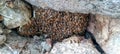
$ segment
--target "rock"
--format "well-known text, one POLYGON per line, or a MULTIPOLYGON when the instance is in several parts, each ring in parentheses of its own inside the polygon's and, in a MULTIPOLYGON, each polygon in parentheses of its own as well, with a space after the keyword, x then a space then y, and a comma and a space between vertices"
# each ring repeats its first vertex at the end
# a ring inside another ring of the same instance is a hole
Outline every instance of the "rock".
POLYGON ((19 26, 21 26, 28 22, 30 17, 31 17, 31 12, 29 8, 28 10, 29 6, 20 0, 15 0, 13 1, 9 0, 9 2, 6 1, 8 0, 0 0, 0 15, 2 15, 4 20, 3 22, 5 26, 11 29, 11 28, 15 28, 19 26))
POLYGON ((3 29, 3 34, 8 34, 13 31, 9 29, 3 29))
POLYGON ((37 44, 31 43, 28 45, 28 49, 29 49, 31 54, 41 54, 42 48, 42 46, 37 44))
POLYGON ((88 40, 83 40, 79 43, 70 43, 68 42, 56 43, 50 53, 53 54, 100 54, 92 45, 88 40))
POLYGON ((6 26, 4 26, 1 22, 0 25, 0 34, 5 34, 5 35, 10 33, 11 32, 13 31, 4 27, 6 26))
POLYGON ((13 54, 10 50, 6 50, 6 48, 2 48, 4 49, 0 49, 0 54, 13 54))
POLYGON ((4 20, 3 19, 3 16, 0 15, 0 21, 4 20))
POLYGON ((4 35, 0 35, 0 45, 2 45, 6 40, 6 36, 4 35))
POLYGON ((3 33, 2 24, 0 24, 0 34, 2 34, 3 33))
POLYGON ((120 32, 117 32, 113 33, 109 36, 111 36, 108 40, 105 46, 104 47, 105 50, 107 54, 120 54, 120 46, 119 48, 120 44, 120 32))
POLYGON ((98 14, 96 14, 95 19, 92 19, 90 23, 89 29, 94 35, 98 43, 100 44, 107 54, 120 54, 120 52, 117 51, 120 51, 119 45, 120 46, 119 42, 120 42, 119 40, 120 36, 119 38, 120 34, 120 28, 119 30, 120 26, 120 19, 119 18, 117 19, 111 18, 111 17, 98 14))
POLYGON ((97 40, 97 42, 98 42, 103 45, 105 44, 107 40, 111 37, 110 35, 115 32, 118 31, 120 31, 119 27, 120 29, 120 25, 119 22, 120 24, 120 19, 115 19, 109 16, 99 15, 101 14, 97 14, 93 17, 91 18, 93 18, 89 24, 90 24, 88 28, 89 28, 89 30, 93 33, 97 40), (95 18, 95 19, 94 20, 94 18, 95 18))
POLYGON ((120 7, 119 9, 120 5, 120 0, 25 0, 27 1, 33 5, 38 6, 36 7, 50 8, 61 11, 68 11, 73 12, 86 13, 90 13, 97 14, 95 13, 103 15, 111 16, 115 18, 120 18, 120 7))
POLYGON ((109 29, 110 29, 109 25, 110 23, 111 17, 98 14, 94 15, 96 16, 92 16, 91 22, 89 23, 89 27, 88 28, 94 35, 98 43, 101 43, 99 44, 104 45, 106 40, 109 38, 109 33, 110 33, 109 29))
POLYGON ((119 22, 120 24, 120 19, 111 19, 109 23, 109 29, 108 27, 109 33, 108 37, 109 35, 109 37, 106 41, 106 43, 103 48, 104 48, 107 53, 108 54, 120 54, 119 50, 120 52, 120 46, 119 48, 120 44, 120 28, 119 30, 120 26, 119 22))
POLYGON ((50 51, 52 46, 46 42, 42 42, 41 44, 43 52, 45 49, 48 53, 50 51))

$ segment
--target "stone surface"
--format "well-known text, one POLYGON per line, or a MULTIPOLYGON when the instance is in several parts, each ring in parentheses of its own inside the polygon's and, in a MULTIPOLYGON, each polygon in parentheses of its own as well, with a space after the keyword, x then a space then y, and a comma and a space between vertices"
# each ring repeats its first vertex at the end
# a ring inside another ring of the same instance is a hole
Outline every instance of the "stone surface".
POLYGON ((120 44, 120 32, 115 32, 110 35, 111 36, 104 47, 105 50, 107 54, 120 54, 120 46, 119 48, 120 44))
POLYGON ((91 19, 89 27, 88 27, 91 32, 93 33, 97 40, 97 42, 98 42, 103 45, 107 42, 105 41, 109 41, 108 40, 111 36, 110 35, 115 32, 118 31, 116 32, 120 32, 120 28, 119 30, 120 26, 119 22, 120 24, 120 19, 114 18, 116 19, 111 18, 110 16, 106 16, 98 14, 97 14, 93 17, 96 19, 91 19))
POLYGON ((120 43, 119 37, 120 39, 119 35, 120 37, 120 28, 119 30, 120 26, 119 22, 120 24, 120 19, 118 18, 119 19, 114 19, 108 16, 107 16, 96 14, 97 15, 93 17, 95 17, 95 19, 92 19, 89 26, 89 30, 94 34, 96 38, 98 43, 100 43, 100 44, 107 54, 120 54, 119 50, 120 52, 119 44, 120 46, 119 42, 120 43))
MULTIPOLYGON (((41 47, 43 46, 39 45, 42 43, 40 39, 39 38, 39 37, 37 37, 38 39, 36 40, 35 42, 33 38, 26 37, 22 37, 15 34, 10 34, 7 36, 7 40, 4 47, 3 48, 0 44, 1 48, 0 46, 0 53, 5 54, 9 54, 18 53, 19 54, 21 51, 21 54, 40 54, 42 52, 42 48, 41 47)), ((58 43, 54 44, 52 51, 51 50, 50 54, 68 54, 66 53, 75 54, 87 54, 85 53, 89 54, 93 53, 91 54, 99 54, 99 53, 94 47, 89 40, 83 40, 78 43, 73 43, 75 42, 71 43, 70 41, 56 42, 58 43)), ((71 37, 70 39, 72 39, 71 37)))
POLYGON ((111 19, 109 25, 109 30, 108 28, 109 32, 109 36, 108 34, 109 37, 106 41, 106 43, 104 47, 104 48, 107 53, 108 54, 120 54, 120 46, 119 48, 120 44, 120 28, 119 30, 120 26, 119 22, 120 24, 120 19, 111 19))
MULTIPOLYGON (((6 27, 11 28, 15 28, 24 24, 28 22, 30 17, 31 17, 31 13, 29 9, 28 9, 26 4, 20 0, 18 0, 7 2, 7 0, 0 0, 0 15, 2 15, 4 20, 3 22, 6 27)), ((29 6, 28 5, 28 7, 29 7, 29 6)))
POLYGON ((61 42, 56 43, 51 51, 51 54, 100 54, 94 47, 90 42, 89 40, 83 40, 79 43, 71 43, 68 41, 69 42, 65 42, 59 43, 61 42))
POLYGON ((72 12, 87 13, 94 13, 92 14, 98 13, 98 14, 111 16, 115 18, 120 18, 120 7, 119 9, 120 5, 120 0, 25 0, 27 1, 33 5, 38 6, 36 7, 50 8, 61 11, 68 11, 72 12))
POLYGON ((0 45, 2 45, 6 40, 6 36, 4 35, 0 35, 0 45))
POLYGON ((0 24, 0 34, 4 33, 3 32, 3 28, 1 27, 4 25, 0 24))
POLYGON ((92 16, 92 18, 89 24, 89 25, 88 29, 93 33, 98 43, 102 44, 103 46, 105 43, 105 42, 109 37, 109 32, 110 34, 109 28, 110 30, 110 24, 109 26, 111 18, 111 17, 98 14, 94 15, 96 16, 92 16))

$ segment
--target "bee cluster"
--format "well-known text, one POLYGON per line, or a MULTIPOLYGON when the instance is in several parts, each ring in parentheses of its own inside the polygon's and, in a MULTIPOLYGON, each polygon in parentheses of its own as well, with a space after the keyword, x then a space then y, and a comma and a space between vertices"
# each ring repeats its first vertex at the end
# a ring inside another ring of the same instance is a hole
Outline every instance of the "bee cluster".
POLYGON ((74 35, 72 34, 84 33, 85 30, 87 26, 88 22, 88 18, 89 14, 74 13, 62 11, 58 11, 51 9, 46 9, 40 8, 35 10, 35 14, 36 18, 31 18, 30 22, 29 22, 25 25, 21 26, 19 29, 20 34, 23 35, 30 36, 28 35, 43 34, 47 34, 49 38, 50 38, 54 41, 60 41, 65 38, 74 35))

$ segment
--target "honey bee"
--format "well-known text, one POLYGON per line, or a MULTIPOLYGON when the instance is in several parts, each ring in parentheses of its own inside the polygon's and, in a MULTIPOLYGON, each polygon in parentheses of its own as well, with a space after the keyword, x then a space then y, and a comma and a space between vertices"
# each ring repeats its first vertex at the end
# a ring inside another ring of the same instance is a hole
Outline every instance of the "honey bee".
POLYGON ((96 41, 93 35, 88 30, 87 32, 88 21, 89 23, 89 18, 90 14, 74 13, 69 12, 65 11, 57 11, 52 9, 48 9, 38 8, 40 9, 36 9, 35 14, 36 18, 31 18, 30 21, 31 22, 29 22, 25 25, 23 25, 23 26, 19 28, 19 33, 22 35, 31 36, 29 35, 43 34, 47 34, 47 37, 45 38, 49 38, 53 41, 51 42, 61 41, 66 38, 71 37, 73 35, 82 35, 86 37, 84 38, 92 38, 90 39, 94 42, 93 43, 98 51, 102 54, 104 54, 104 51, 103 50, 96 41))

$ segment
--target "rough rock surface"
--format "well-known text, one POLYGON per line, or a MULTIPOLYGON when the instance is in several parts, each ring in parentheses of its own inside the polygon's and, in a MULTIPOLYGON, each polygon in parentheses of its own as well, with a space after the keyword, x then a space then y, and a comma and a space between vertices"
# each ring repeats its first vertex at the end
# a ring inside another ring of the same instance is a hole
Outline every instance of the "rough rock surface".
POLYGON ((110 27, 110 23, 111 17, 98 14, 94 15, 96 16, 92 16, 92 18, 89 24, 89 25, 88 29, 93 33, 97 40, 97 42, 98 42, 103 45, 104 45, 105 42, 109 37, 110 30, 109 32, 110 27))
POLYGON ((4 35, 0 35, 0 45, 2 45, 6 40, 6 36, 4 35))
POLYGON ((94 34, 98 42, 102 44, 103 46, 107 40, 111 37, 110 35, 115 32, 118 31, 116 32, 120 32, 120 28, 119 30, 120 26, 119 22, 120 24, 120 19, 118 18, 119 19, 116 18, 114 19, 109 16, 99 15, 101 14, 95 14, 97 15, 93 16, 95 18, 92 18, 90 23, 89 27, 88 27, 90 31, 94 34))
POLYGON ((11 1, 7 0, 9 1, 5 0, 0 0, 0 15, 2 15, 4 20, 3 22, 5 26, 6 24, 6 27, 11 28, 9 29, 14 28, 15 28, 24 24, 28 22, 30 17, 31 17, 31 15, 30 11, 27 7, 27 5, 23 2, 19 0, 11 1))
POLYGON ((79 42, 81 43, 73 43, 75 42, 72 43, 71 44, 69 39, 67 42, 65 42, 59 43, 61 42, 56 43, 51 51, 51 54, 100 54, 94 47, 91 43, 90 40, 83 40, 79 42))
MULTIPOLYGON (((7 42, 6 40, 5 46, 1 47, 3 46, 0 46, 0 53, 5 54, 20 54, 18 53, 25 54, 40 54, 42 51, 42 45, 41 47, 42 40, 41 42, 38 36, 37 39, 37 40, 32 39, 34 38, 23 37, 13 34, 10 35, 10 33, 7 37, 7 42)), ((51 52, 49 53, 52 54, 69 54, 67 53, 74 54, 87 54, 85 53, 90 54, 99 54, 99 53, 94 47, 89 40, 83 40, 79 42, 81 43, 73 43, 75 42, 71 43, 70 40, 66 40, 68 41, 59 42, 55 44, 51 52)))
POLYGON ((119 9, 120 5, 120 0, 25 0, 31 3, 33 5, 38 6, 36 7, 50 8, 61 11, 69 11, 73 12, 88 13, 98 13, 99 14, 112 16, 116 18, 120 18, 119 15, 120 17, 120 7, 119 9))
POLYGON ((93 20, 92 18, 92 21, 90 23, 89 30, 94 34, 96 38, 98 43, 100 43, 102 47, 105 51, 107 54, 120 54, 120 52, 117 51, 120 51, 119 45, 120 41, 119 39, 120 37, 119 38, 120 34, 120 28, 119 30, 120 26, 119 22, 120 24, 120 19, 118 18, 119 19, 114 19, 108 16, 102 16, 104 15, 95 14, 97 15, 93 17, 97 18, 93 20))
POLYGON ((3 26, 0 22, 0 45, 4 44, 4 43, 6 40, 6 36, 7 35, 3 34, 4 33, 3 28, 3 26))
POLYGON ((109 32, 109 36, 108 34, 109 37, 106 41, 105 46, 103 47, 105 50, 106 52, 107 50, 107 54, 120 54, 120 46, 119 48, 120 44, 120 28, 119 30, 120 26, 119 22, 120 24, 120 19, 111 19, 109 25, 109 30, 108 28, 109 32))
POLYGON ((119 48, 120 44, 120 32, 116 32, 110 35, 111 36, 105 46, 103 47, 107 53, 108 54, 120 54, 120 46, 119 48))
POLYGON ((0 22, 0 34, 4 33, 3 32, 2 24, 0 22))

